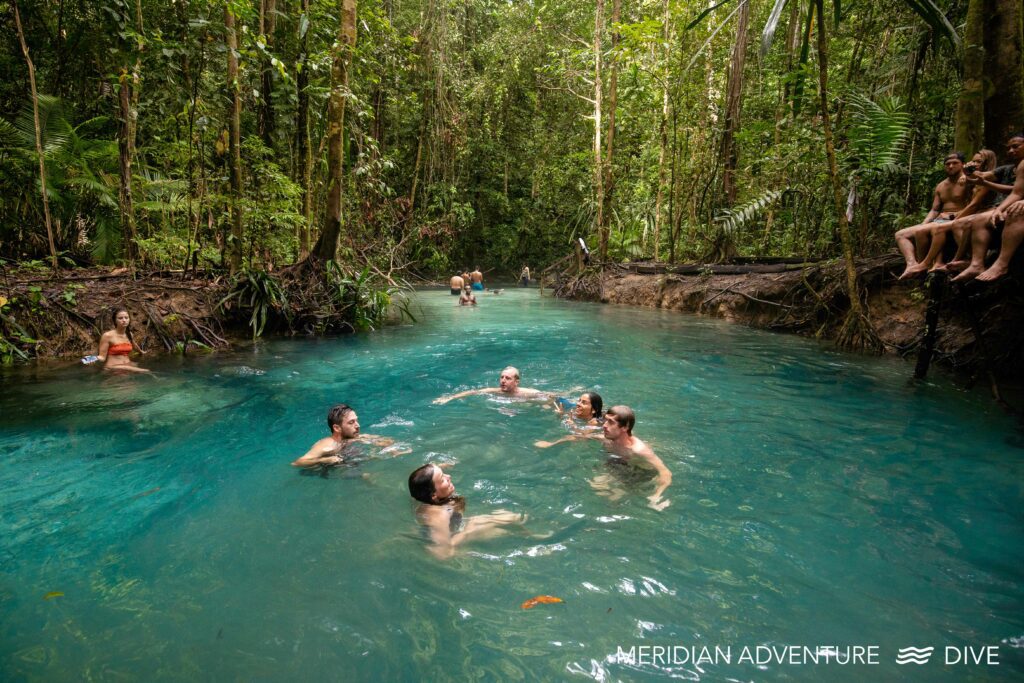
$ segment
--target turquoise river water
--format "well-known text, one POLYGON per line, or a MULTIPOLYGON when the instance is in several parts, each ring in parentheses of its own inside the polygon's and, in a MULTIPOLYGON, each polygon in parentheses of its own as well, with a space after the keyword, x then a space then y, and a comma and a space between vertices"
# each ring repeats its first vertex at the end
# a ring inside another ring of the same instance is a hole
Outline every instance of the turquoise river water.
POLYGON ((82 366, 12 370, 0 379, 0 681, 599 680, 1021 680, 1024 675, 1024 463, 1018 426, 981 393, 961 391, 937 374, 925 385, 907 382, 911 367, 903 361, 842 355, 823 344, 678 314, 541 299, 535 290, 507 290, 503 296, 482 295, 477 309, 458 308, 447 292, 420 292, 418 323, 341 339, 268 341, 216 356, 151 359, 156 377, 112 377, 82 366), (566 433, 552 411, 481 395, 439 406, 431 400, 450 391, 494 385, 505 364, 520 367, 523 386, 565 392, 583 385, 637 411, 636 434, 651 444, 675 475, 664 512, 645 507, 653 483, 641 477, 622 483, 627 495, 612 501, 595 493, 588 481, 609 467, 599 444, 587 441, 539 451, 532 443, 566 433), (446 562, 428 554, 405 486, 408 472, 425 461, 446 461, 471 515, 501 508, 530 514, 529 528, 546 539, 517 535, 479 543, 446 562), (355 405, 364 432, 388 436, 413 450, 397 458, 367 456, 358 467, 309 477, 288 464, 326 434, 325 410, 338 401, 355 405), (909 646, 935 649, 924 664, 896 662, 909 646), (543 593, 565 600, 525 610, 522 601, 543 593))

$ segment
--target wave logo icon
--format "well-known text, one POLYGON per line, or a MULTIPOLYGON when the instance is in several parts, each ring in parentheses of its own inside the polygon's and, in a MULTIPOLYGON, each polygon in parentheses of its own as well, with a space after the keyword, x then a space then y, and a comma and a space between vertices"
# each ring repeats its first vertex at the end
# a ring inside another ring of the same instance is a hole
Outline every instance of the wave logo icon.
POLYGON ((927 647, 917 648, 913 646, 899 649, 896 659, 896 663, 900 665, 910 664, 921 665, 925 664, 929 661, 934 649, 933 647, 927 647))

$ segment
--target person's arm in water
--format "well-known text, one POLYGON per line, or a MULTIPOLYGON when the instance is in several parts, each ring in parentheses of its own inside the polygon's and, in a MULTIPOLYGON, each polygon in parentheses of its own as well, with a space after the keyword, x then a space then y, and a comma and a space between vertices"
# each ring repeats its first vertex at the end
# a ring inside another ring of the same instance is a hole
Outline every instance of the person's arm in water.
POLYGON ((546 441, 536 441, 534 445, 539 448, 548 448, 563 443, 575 441, 592 440, 603 440, 603 436, 599 434, 576 433, 558 439, 552 442, 546 441))
POLYGON ((490 387, 481 389, 469 390, 450 395, 442 396, 433 401, 434 404, 442 405, 448 402, 474 395, 497 393, 502 393, 499 388, 490 387))
POLYGON ((313 467, 326 464, 335 464, 341 461, 341 445, 329 438, 318 441, 310 448, 308 452, 290 464, 294 467, 313 467))
POLYGON ((459 546, 467 542, 492 539, 508 533, 504 527, 512 525, 521 525, 527 520, 525 515, 500 510, 490 514, 475 516, 467 519, 463 529, 456 533, 452 533, 450 523, 450 513, 441 506, 425 506, 421 518, 429 530, 432 544, 428 550, 439 559, 448 559, 455 555, 459 546))
POLYGON ((656 488, 653 494, 648 497, 649 507, 659 511, 670 505, 670 501, 662 499, 662 495, 672 482, 672 474, 662 461, 653 451, 650 447, 645 444, 641 449, 634 451, 635 455, 641 458, 657 472, 656 488))

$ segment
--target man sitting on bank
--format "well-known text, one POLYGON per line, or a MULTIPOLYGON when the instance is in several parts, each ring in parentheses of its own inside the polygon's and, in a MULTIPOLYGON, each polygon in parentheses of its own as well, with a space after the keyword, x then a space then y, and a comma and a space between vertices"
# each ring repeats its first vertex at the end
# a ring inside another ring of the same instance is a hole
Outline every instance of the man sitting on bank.
POLYGON ((955 220, 970 200, 973 188, 963 180, 964 155, 959 152, 952 152, 944 159, 944 166, 947 176, 934 189, 932 206, 923 223, 899 230, 895 235, 898 248, 906 260, 907 266, 899 279, 904 279, 927 270, 929 265, 925 259, 930 243, 932 223, 949 223, 955 220))
POLYGON ((442 405, 450 401, 474 395, 489 394, 502 394, 506 396, 521 398, 548 398, 551 394, 536 389, 519 387, 520 374, 517 368, 510 366, 502 370, 499 379, 499 386, 464 391, 451 395, 439 397, 432 403, 442 405))
POLYGON ((961 282, 973 279, 983 282, 994 281, 1007 273, 1012 259, 1024 236, 1024 219, 1020 216, 1024 208, 1020 204, 1024 198, 1024 133, 1014 133, 1007 142, 1007 157, 1016 162, 1013 185, 1007 185, 997 181, 1007 179, 1008 174, 1004 173, 1001 178, 997 173, 976 174, 982 176, 975 182, 1000 193, 1009 192, 990 214, 992 219, 974 229, 972 237, 972 255, 971 264, 952 280, 961 282), (998 257, 991 267, 985 269, 985 258, 989 247, 995 244, 1001 241, 998 257))

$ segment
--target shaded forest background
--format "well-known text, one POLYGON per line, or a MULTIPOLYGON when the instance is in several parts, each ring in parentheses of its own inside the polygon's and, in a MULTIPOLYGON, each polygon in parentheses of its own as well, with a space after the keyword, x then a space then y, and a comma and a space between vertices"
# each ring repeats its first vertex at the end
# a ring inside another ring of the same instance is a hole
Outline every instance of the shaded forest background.
POLYGON ((890 250, 892 232, 922 218, 949 149, 1001 148, 1004 135, 1023 124, 1020 0, 776 0, 617 0, 508 2, 497 0, 208 0, 0 0, 0 257, 17 260, 138 264, 160 269, 209 268, 272 270, 313 254, 345 263, 372 264, 378 271, 442 275, 473 265, 514 273, 526 262, 536 270, 566 255, 581 236, 602 259, 720 260, 735 256, 855 257, 890 250))

